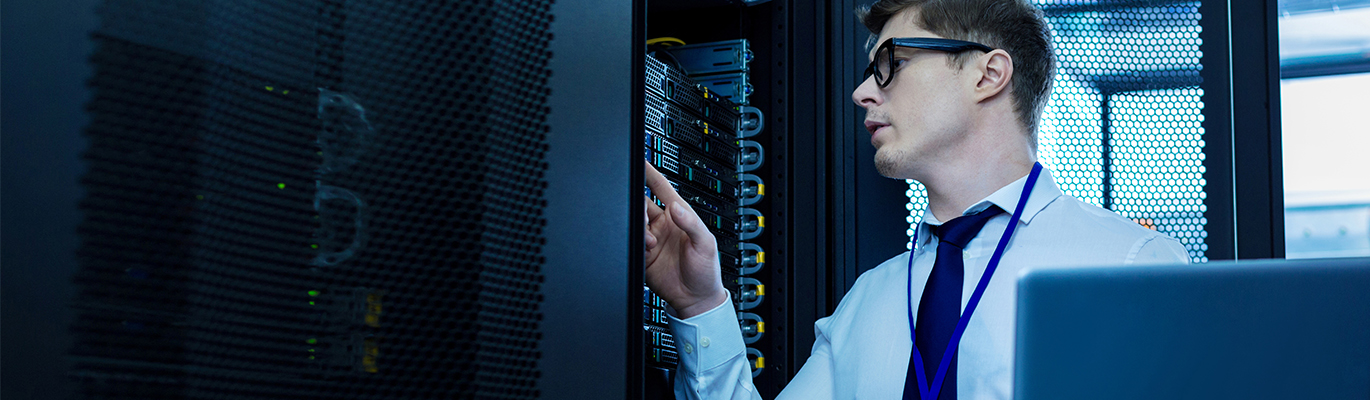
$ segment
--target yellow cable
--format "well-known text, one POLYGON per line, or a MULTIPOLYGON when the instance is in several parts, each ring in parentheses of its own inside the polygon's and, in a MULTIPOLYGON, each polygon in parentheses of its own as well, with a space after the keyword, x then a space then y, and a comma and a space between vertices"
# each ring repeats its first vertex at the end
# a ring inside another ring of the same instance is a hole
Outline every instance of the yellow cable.
POLYGON ((682 46, 686 44, 685 42, 677 38, 671 37, 660 37, 647 40, 646 45, 660 45, 669 47, 674 46, 682 46))

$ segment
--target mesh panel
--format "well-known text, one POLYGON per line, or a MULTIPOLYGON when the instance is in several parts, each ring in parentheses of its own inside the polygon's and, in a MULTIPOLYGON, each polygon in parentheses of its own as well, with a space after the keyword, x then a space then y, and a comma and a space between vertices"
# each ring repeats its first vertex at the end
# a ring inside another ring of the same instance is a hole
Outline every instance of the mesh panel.
MULTIPOLYGON (((1050 168, 1063 192, 1091 204, 1103 206, 1104 159, 1102 152, 1102 124, 1100 103, 1102 96, 1093 85, 1074 79, 1058 72, 1050 99, 1044 112, 1039 133, 1039 157, 1044 166, 1050 168)), ((1058 59, 1064 65, 1065 56, 1058 59)))
POLYGON ((906 245, 906 250, 912 250, 913 246, 913 240, 916 233, 917 226, 921 223, 923 213, 927 207, 927 192, 925 187, 919 182, 915 180, 906 180, 910 187, 906 194, 910 201, 906 204, 906 208, 911 214, 905 220, 911 224, 906 233, 909 237, 909 241, 906 245))
POLYGON ((75 376, 85 397, 131 399, 184 398, 258 399, 343 398, 536 398, 544 191, 550 1, 515 6, 497 2, 267 1, 167 2, 110 0, 101 7, 102 26, 96 37, 91 118, 81 237, 75 376))
MULTIPOLYGON (((1200 51, 1199 2, 1177 3, 1162 1, 1085 4, 1069 0, 1037 0, 1051 27, 1058 68, 1039 132, 1039 158, 1054 174, 1064 193, 1114 211, 1141 224, 1174 237, 1186 246, 1193 262, 1206 262, 1206 232, 1202 128, 1203 92, 1199 87, 1200 51)), ((911 182, 909 220, 915 227, 926 204, 925 193, 917 182, 911 182)))
POLYGON ((1121 93, 1109 97, 1111 122, 1110 149, 1113 172, 1113 210, 1172 237, 1184 244, 1194 262, 1206 262, 1205 218, 1202 140, 1201 90, 1196 88, 1121 93))

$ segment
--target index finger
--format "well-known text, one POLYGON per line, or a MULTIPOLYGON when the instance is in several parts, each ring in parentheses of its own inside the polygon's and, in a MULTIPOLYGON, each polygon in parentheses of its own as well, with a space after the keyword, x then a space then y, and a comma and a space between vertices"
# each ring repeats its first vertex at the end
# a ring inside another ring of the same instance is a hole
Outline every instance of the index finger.
POLYGON ((646 211, 643 215, 647 218, 647 222, 650 223, 650 220, 654 219, 665 212, 662 208, 657 206, 648 196, 644 196, 645 206, 646 211))
POLYGON ((643 160, 646 166, 645 175, 646 184, 651 190, 654 195, 664 204, 668 206, 672 203, 678 202, 685 203, 684 201, 674 189, 668 180, 647 161, 643 160))

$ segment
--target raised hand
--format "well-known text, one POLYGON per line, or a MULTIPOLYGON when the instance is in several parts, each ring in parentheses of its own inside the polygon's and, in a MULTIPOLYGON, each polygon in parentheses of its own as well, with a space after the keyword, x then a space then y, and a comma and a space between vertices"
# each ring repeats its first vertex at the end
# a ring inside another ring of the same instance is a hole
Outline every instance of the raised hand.
POLYGON ((645 178, 648 188, 668 209, 664 210, 644 195, 645 208, 646 280, 650 289, 668 302, 676 311, 679 318, 688 318, 712 309, 725 301, 728 295, 722 284, 717 241, 698 215, 675 191, 665 177, 646 162, 645 178))

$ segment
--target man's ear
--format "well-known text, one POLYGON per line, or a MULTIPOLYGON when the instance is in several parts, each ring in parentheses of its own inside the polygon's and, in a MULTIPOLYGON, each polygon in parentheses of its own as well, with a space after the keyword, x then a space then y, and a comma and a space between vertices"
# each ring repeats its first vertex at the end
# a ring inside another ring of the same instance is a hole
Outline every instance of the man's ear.
POLYGON ((1011 57, 1007 52, 1001 49, 996 49, 977 58, 975 63, 979 73, 979 81, 975 83, 975 101, 980 102, 992 98, 1008 89, 1013 75, 1013 65, 1011 57))

